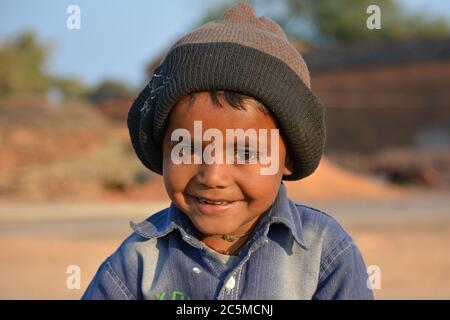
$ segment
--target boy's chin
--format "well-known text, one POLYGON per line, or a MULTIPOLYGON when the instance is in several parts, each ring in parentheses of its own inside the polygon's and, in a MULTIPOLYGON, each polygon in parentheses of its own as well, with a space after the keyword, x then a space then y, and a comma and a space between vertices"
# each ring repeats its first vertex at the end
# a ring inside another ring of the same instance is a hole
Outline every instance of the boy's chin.
POLYGON ((240 226, 238 225, 224 225, 224 223, 217 222, 213 223, 204 221, 193 221, 194 225, 196 226, 197 230, 205 236, 218 235, 232 234, 236 234, 239 233, 240 226))

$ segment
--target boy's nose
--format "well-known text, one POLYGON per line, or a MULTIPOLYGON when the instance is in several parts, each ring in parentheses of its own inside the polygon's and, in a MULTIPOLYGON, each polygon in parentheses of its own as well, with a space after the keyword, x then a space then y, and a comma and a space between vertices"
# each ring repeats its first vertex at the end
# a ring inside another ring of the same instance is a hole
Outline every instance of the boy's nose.
POLYGON ((199 166, 199 170, 197 174, 197 182, 206 186, 210 188, 224 188, 228 185, 230 181, 230 177, 227 169, 228 169, 229 165, 225 164, 215 164, 217 163, 210 164, 206 164, 204 163, 199 166))

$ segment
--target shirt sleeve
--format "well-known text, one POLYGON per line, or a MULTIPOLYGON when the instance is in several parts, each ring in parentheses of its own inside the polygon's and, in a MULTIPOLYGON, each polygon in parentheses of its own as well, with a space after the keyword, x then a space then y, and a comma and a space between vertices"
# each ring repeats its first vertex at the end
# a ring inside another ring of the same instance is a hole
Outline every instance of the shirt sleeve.
POLYGON ((374 299, 372 291, 368 284, 368 276, 365 264, 359 250, 352 239, 348 239, 339 244, 322 260, 318 285, 317 289, 312 299, 323 300, 341 299, 350 300, 370 300, 374 299))
POLYGON ((122 279, 118 275, 114 270, 110 260, 110 257, 104 262, 102 264, 98 270, 81 299, 84 300, 134 300, 135 298, 131 291, 127 287, 122 279))
POLYGON ((141 236, 133 232, 119 247, 116 251, 103 262, 92 280, 82 298, 84 300, 138 300, 142 300, 142 294, 140 290, 142 261, 135 247, 143 240, 141 236))

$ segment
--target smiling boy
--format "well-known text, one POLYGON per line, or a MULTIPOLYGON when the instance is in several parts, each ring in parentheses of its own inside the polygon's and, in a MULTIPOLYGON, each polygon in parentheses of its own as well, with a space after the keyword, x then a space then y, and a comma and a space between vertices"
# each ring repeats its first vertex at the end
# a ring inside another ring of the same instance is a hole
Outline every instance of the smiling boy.
POLYGON ((111 256, 104 261, 85 293, 83 299, 372 299, 373 295, 367 284, 367 273, 361 254, 352 239, 332 217, 318 210, 294 202, 288 198, 283 180, 298 180, 313 174, 323 153, 325 138, 323 107, 310 88, 309 73, 301 56, 290 44, 282 29, 270 19, 256 16, 254 9, 247 4, 239 3, 228 10, 221 20, 207 23, 175 43, 162 61, 149 84, 139 95, 130 110, 128 122, 132 143, 139 158, 150 170, 163 175, 166 190, 171 200, 170 207, 160 211, 138 224, 131 223, 134 231, 111 256), (263 171, 266 166, 275 164, 275 170, 263 171), (194 137, 193 141, 186 142, 183 136, 194 137))
MULTIPOLYGON (((204 92, 193 96, 195 100, 190 104, 186 102, 177 104, 172 111, 169 120, 169 124, 163 141, 163 175, 166 189, 170 198, 189 218, 197 230, 203 235, 202 242, 218 252, 226 252, 239 246, 247 240, 248 234, 235 241, 226 241, 213 235, 237 235, 246 234, 256 223, 261 214, 268 209, 276 197, 283 174, 289 175, 291 172, 282 165, 275 174, 264 175, 260 173, 260 162, 237 164, 232 165, 224 163, 196 165, 186 164, 173 164, 171 153, 174 144, 169 138, 171 132, 180 128, 185 128, 192 133, 194 121, 201 119, 203 128, 207 130, 213 127, 226 137, 226 131, 232 129, 277 129, 276 125, 273 119, 260 110, 256 106, 262 107, 257 101, 248 97, 242 104, 247 107, 244 111, 231 107, 227 102, 221 102, 225 107, 220 107, 214 103, 209 93, 204 92)), ((284 164, 286 155, 286 148, 280 136, 276 150, 278 159, 284 164)), ((236 157, 247 157, 250 150, 246 150, 244 145, 241 151, 234 146, 235 141, 231 141, 235 150, 236 157)), ((222 156, 228 150, 224 147, 221 151, 222 156)), ((239 98, 243 96, 233 94, 239 98)))

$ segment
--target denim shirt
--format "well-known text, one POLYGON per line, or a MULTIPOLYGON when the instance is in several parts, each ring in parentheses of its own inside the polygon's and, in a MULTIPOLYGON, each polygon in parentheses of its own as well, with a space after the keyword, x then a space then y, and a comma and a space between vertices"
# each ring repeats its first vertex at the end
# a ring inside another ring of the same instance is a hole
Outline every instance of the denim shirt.
POLYGON ((231 270, 196 237, 197 231, 187 216, 172 202, 169 207, 154 214, 144 221, 137 224, 130 222, 134 231, 120 246, 117 250, 102 263, 82 298, 83 299, 160 299, 164 300, 195 299, 203 300, 274 299, 373 299, 373 294, 366 284, 368 276, 363 259, 353 240, 332 217, 316 209, 296 203, 288 198, 285 186, 282 181, 275 202, 259 219, 252 236, 248 240, 231 270))

